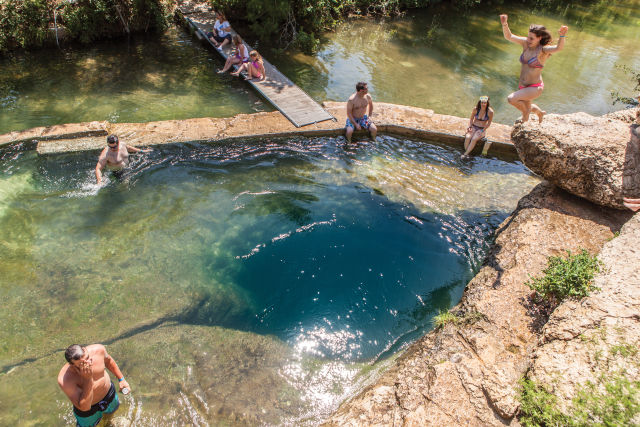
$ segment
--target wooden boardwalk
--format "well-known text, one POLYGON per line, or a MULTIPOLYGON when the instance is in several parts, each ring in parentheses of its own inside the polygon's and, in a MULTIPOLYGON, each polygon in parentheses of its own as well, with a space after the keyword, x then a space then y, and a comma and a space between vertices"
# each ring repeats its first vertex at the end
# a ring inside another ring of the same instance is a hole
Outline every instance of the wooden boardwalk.
MULTIPOLYGON (((247 81, 289 120, 297 127, 304 126, 328 120, 336 119, 307 94, 284 75, 263 57, 266 74, 266 79, 262 81, 254 80, 247 81)), ((212 47, 217 52, 225 59, 231 54, 232 44, 228 43, 222 51, 215 49, 215 45, 205 36, 211 30, 216 19, 213 11, 203 4, 194 5, 185 2, 178 9, 186 23, 194 30, 197 37, 202 40, 206 40, 212 47)), ((253 49, 245 43, 249 52, 253 49)), ((236 34, 232 29, 231 34, 236 34)))

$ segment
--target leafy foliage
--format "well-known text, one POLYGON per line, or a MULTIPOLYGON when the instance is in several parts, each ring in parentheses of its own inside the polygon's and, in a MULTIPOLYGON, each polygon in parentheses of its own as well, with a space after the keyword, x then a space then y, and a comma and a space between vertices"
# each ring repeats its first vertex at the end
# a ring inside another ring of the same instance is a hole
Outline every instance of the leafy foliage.
POLYGON ((440 311, 438 315, 434 316, 433 320, 434 328, 439 329, 444 328, 447 324, 452 323, 458 325, 461 321, 461 319, 453 313, 449 311, 440 311))
MULTIPOLYGON (((393 16, 408 8, 414 8, 427 7, 437 0, 285 0, 274 0, 267 2, 260 0, 209 0, 213 8, 224 12, 235 21, 242 20, 247 22, 251 31, 261 39, 279 39, 281 45, 288 46, 294 42, 301 50, 310 53, 317 49, 319 41, 314 34, 334 28, 340 20, 349 15, 364 15, 393 16)), ((481 0, 465 0, 461 2, 451 2, 459 8, 461 3, 467 6, 475 5, 481 0)))
POLYGON ((612 375, 599 377, 597 384, 588 382, 577 390, 576 396, 565 414, 558 409, 557 397, 549 392, 543 387, 528 379, 521 380, 520 384, 522 388, 520 396, 520 416, 519 421, 525 426, 580 426, 593 425, 616 426, 631 425, 635 416, 640 413, 640 381, 629 381, 621 371, 612 375))
POLYGON ((73 3, 66 3, 63 8, 61 14, 62 21, 72 37, 84 43, 88 43, 94 40, 122 35, 133 32, 161 31, 165 29, 168 24, 168 4, 157 0, 78 0, 73 3))
POLYGON ((53 0, 4 0, 0 2, 0 52, 19 47, 26 48, 39 45, 47 38, 48 24, 53 8, 53 0))
POLYGON ((535 291, 537 295, 543 299, 552 300, 557 303, 567 298, 581 298, 589 295, 590 292, 599 289, 592 285, 594 274, 600 270, 600 263, 595 255, 592 257, 584 248, 580 253, 573 255, 567 250, 567 257, 550 257, 546 268, 542 277, 534 278, 525 284, 535 291))
POLYGON ((49 26, 54 20, 55 12, 57 24, 66 28, 71 38, 86 43, 99 39, 123 35, 131 32, 163 31, 169 23, 168 13, 171 5, 175 0, 76 0, 72 2, 56 2, 52 0, 0 0, 0 52, 4 52, 17 48, 28 48, 41 47, 50 35, 49 26))
POLYGON ((557 397, 549 392, 543 387, 530 380, 525 378, 520 383, 522 390, 520 396, 520 411, 521 415, 519 420, 524 427, 545 426, 560 426, 569 425, 569 421, 567 416, 557 409, 557 397))

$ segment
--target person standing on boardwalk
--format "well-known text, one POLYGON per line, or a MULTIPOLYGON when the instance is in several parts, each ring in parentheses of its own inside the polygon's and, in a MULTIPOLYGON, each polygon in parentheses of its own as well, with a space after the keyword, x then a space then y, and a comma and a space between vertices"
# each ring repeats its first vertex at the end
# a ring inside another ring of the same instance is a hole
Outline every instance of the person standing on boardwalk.
POLYGON ((471 152, 474 148, 478 140, 486 137, 486 132, 492 121, 494 113, 490 106, 489 100, 489 96, 481 96, 476 106, 472 111, 468 128, 465 136, 464 147, 465 151, 461 157, 464 158, 468 157, 471 152))
POLYGON ((368 86, 366 82, 358 82, 356 85, 356 92, 349 97, 347 104, 347 118, 345 128, 347 141, 351 142, 352 133, 356 130, 367 129, 371 137, 375 142, 377 132, 377 128, 369 118, 373 112, 373 105, 372 98, 368 92, 368 86))
POLYGON ((559 40, 557 45, 548 45, 552 40, 551 35, 544 26, 531 24, 527 38, 512 34, 509 28, 506 14, 500 15, 503 34, 506 40, 519 44, 524 48, 520 57, 521 67, 519 82, 519 89, 508 96, 508 102, 522 112, 521 121, 527 121, 531 112, 536 114, 541 123, 546 112, 531 102, 542 94, 544 87, 541 73, 545 63, 551 54, 558 52, 564 48, 566 35, 569 27, 562 25, 559 30, 559 40))
POLYGON ((107 353, 106 348, 100 344, 89 345, 85 347, 75 344, 68 347, 65 352, 66 363, 59 372, 58 379, 59 386, 73 404, 73 411, 77 421, 77 427, 97 426, 104 414, 112 414, 119 408, 119 402, 115 387, 106 370, 107 369, 115 375, 119 382, 119 388, 121 392, 128 393, 130 388, 118 366, 111 356, 107 353))

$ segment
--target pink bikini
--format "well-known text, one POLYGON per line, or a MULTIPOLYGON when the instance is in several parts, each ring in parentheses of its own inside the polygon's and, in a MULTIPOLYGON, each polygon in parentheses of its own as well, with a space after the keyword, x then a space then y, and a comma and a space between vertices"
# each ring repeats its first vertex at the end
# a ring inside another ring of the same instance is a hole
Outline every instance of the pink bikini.
MULTIPOLYGON (((527 65, 532 68, 537 68, 541 69, 545 66, 538 60, 538 55, 541 48, 540 48, 533 57, 526 61, 525 62, 524 55, 524 50, 520 57, 520 62, 527 65)), ((544 84, 541 80, 541 82, 524 86, 519 84, 519 90, 528 87, 539 87, 544 88, 544 84)))

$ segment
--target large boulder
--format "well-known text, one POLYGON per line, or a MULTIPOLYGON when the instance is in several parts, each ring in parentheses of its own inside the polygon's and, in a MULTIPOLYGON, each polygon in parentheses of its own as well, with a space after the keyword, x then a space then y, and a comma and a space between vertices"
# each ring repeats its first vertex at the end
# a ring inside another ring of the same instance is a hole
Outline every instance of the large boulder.
MULTIPOLYGON (((542 124, 532 121, 516 124, 512 132, 512 140, 521 159, 527 167, 547 180, 571 193, 589 200, 600 205, 624 210, 622 197, 640 198, 640 142, 630 133, 631 124, 626 120, 621 120, 616 116, 595 117, 585 113, 576 113, 567 115, 548 115, 542 124)), ((624 116, 634 115, 632 111, 624 116)))

